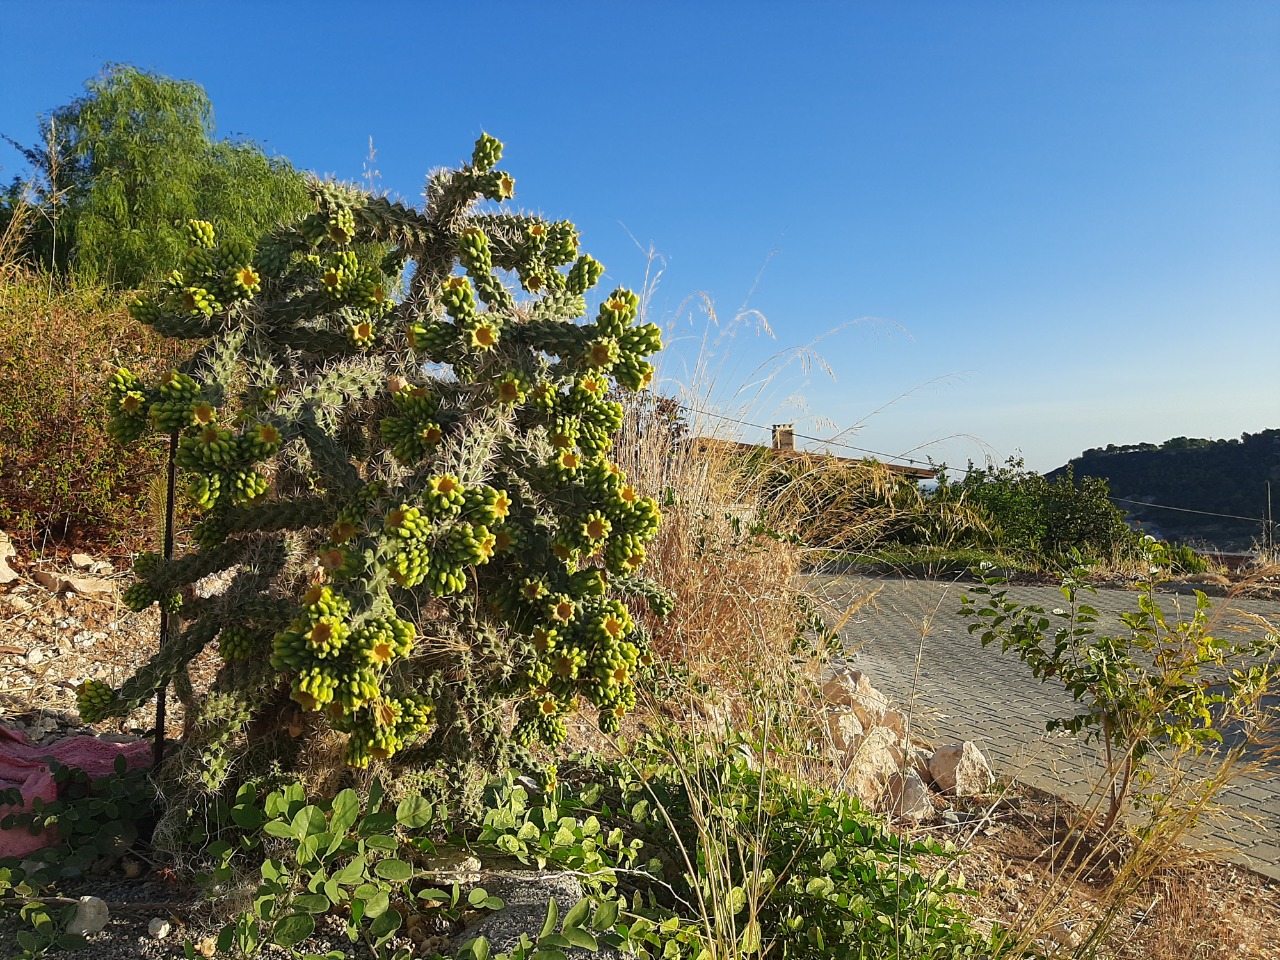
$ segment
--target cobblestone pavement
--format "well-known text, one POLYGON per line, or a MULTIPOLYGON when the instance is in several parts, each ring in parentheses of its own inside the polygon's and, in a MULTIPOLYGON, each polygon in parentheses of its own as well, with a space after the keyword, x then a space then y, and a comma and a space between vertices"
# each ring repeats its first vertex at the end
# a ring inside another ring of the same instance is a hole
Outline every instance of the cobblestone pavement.
MULTIPOLYGON (((912 705, 912 724, 924 739, 936 743, 972 740, 980 746, 1000 778, 1017 780, 1083 803, 1094 797, 1102 768, 1095 747, 1066 732, 1045 733, 1049 718, 1074 716, 1078 707, 1059 685, 1036 681, 1013 653, 1002 654, 996 645, 986 648, 966 631, 969 620, 957 615, 965 585, 945 582, 818 575, 811 580, 817 594, 830 602, 834 616, 878 589, 873 599, 856 610, 841 631, 853 663, 866 671, 873 684, 901 704, 912 705)), ((1222 806, 1196 827, 1190 841, 1203 849, 1216 851, 1273 878, 1280 879, 1280 742, 1274 752, 1252 751, 1257 768, 1233 781, 1220 797, 1222 806)), ((1215 600, 1218 636, 1246 622, 1249 614, 1261 615, 1280 625, 1280 602, 1215 600)), ((1136 610, 1136 591, 1102 590, 1085 600, 1102 613, 1098 630, 1125 629, 1116 618, 1121 611, 1136 610)), ((1054 587, 1011 587, 1010 598, 1050 610, 1063 604, 1062 595, 1054 587)), ((1161 595, 1161 606, 1170 616, 1176 608, 1184 616, 1194 609, 1194 597, 1161 595)))

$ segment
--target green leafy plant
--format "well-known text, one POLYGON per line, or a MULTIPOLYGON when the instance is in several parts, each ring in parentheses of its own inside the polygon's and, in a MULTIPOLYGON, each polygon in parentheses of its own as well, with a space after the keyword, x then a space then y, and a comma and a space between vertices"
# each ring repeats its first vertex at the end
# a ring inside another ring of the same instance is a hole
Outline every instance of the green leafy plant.
POLYGON ((0 817, 0 830, 46 832, 54 837, 54 842, 23 857, 0 860, 0 898, 6 902, 0 910, 15 914, 22 926, 15 935, 27 959, 81 947, 87 942, 81 935, 64 933, 76 905, 51 893, 60 882, 104 871, 138 843, 156 815, 156 795, 146 770, 128 770, 123 756, 117 758, 113 773, 93 780, 80 769, 55 764, 51 766, 59 796, 52 802, 35 798, 26 810, 18 788, 0 792, 0 801, 19 810, 0 817))
POLYGON ((1048 730, 1064 729, 1101 742, 1105 751, 1109 804, 1102 828, 1109 831, 1120 815, 1133 785, 1151 781, 1147 758, 1164 747, 1196 753, 1223 740, 1222 729, 1254 715, 1276 676, 1275 653, 1280 647, 1280 636, 1265 631, 1231 639, 1210 634, 1211 603, 1197 590, 1195 608, 1189 619, 1169 618, 1156 600, 1155 588, 1169 561, 1163 546, 1148 538, 1144 545, 1151 575, 1138 596, 1137 610, 1121 615, 1127 632, 1114 636, 1097 632, 1098 610, 1080 599, 1083 591, 1093 591, 1084 581, 1087 570, 1079 567, 1060 586, 1066 605, 1050 611, 1013 601, 995 578, 967 591, 961 613, 974 619, 968 632, 978 635, 984 646, 998 641, 1003 651, 1013 651, 1039 680, 1059 682, 1084 710, 1075 716, 1050 719, 1048 730))
POLYGON ((425 213, 332 183, 313 185, 316 211, 257 246, 218 240, 210 223, 192 221, 184 260, 160 288, 135 300, 133 315, 168 336, 204 342, 192 359, 153 385, 120 368, 109 383, 112 430, 125 443, 153 431, 173 435, 188 494, 204 514, 195 531, 198 549, 174 561, 142 556, 125 602, 138 609, 159 601, 178 611, 186 629, 117 690, 90 681, 79 694, 85 718, 127 713, 180 674, 203 647, 216 642, 225 664, 185 745, 208 790, 222 785, 234 745, 256 734, 263 753, 285 763, 315 734, 330 729, 347 736, 346 763, 359 768, 397 755, 421 763, 447 754, 502 767, 522 745, 563 740, 566 719, 583 697, 597 708, 600 728, 612 732, 636 699, 635 680, 649 662, 647 637, 631 607, 661 596, 635 576, 659 523, 658 504, 635 489, 608 456, 623 410, 611 392, 643 389, 654 373, 645 357, 661 345, 657 327, 637 323, 638 297, 621 287, 603 299, 593 322, 578 323, 604 267, 579 251, 572 224, 479 208, 477 202, 510 199, 515 180, 495 168, 502 144, 484 135, 466 166, 432 176, 425 213), (224 570, 231 582, 219 598, 181 600, 182 587, 224 570), (518 720, 510 736, 496 702, 515 700, 518 720))

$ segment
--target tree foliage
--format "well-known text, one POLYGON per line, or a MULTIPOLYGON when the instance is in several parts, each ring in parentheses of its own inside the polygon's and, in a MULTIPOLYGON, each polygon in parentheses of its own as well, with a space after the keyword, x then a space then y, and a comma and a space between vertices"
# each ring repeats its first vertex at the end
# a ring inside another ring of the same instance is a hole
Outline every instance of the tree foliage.
POLYGON ((1094 561, 1117 561, 1136 550, 1138 537, 1126 524, 1123 513, 1110 502, 1106 480, 1088 476, 1077 482, 1070 470, 1052 479, 1025 468, 1022 459, 1012 457, 1003 465, 976 469, 971 462, 962 479, 953 482, 942 469, 939 474, 939 484, 932 497, 936 502, 964 501, 986 519, 987 532, 974 528, 975 535, 986 536, 999 548, 1027 558, 1049 562, 1069 556, 1073 550, 1094 561))
POLYGON ((10 139, 30 163, 33 179, 28 185, 15 178, 0 202, 0 221, 10 218, 19 203, 33 203, 40 211, 24 245, 25 258, 60 271, 73 266, 80 277, 133 287, 161 274, 180 257, 186 246, 182 225, 196 216, 213 223, 221 236, 234 241, 253 241, 283 220, 302 213, 309 207, 304 177, 282 158, 269 157, 253 142, 214 140, 213 109, 201 86, 117 64, 86 83, 86 94, 40 119, 41 147, 23 147, 10 139))

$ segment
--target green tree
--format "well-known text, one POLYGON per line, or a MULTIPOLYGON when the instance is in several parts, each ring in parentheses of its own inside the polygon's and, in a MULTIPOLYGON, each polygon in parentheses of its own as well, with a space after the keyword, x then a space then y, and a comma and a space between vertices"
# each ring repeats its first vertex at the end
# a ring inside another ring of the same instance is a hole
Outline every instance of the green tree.
POLYGON ((1093 561, 1115 561, 1134 551, 1138 536, 1126 525, 1123 513, 1110 502, 1106 480, 1087 476, 1077 481, 1070 470, 1052 479, 1024 468, 1023 460, 1012 457, 1003 465, 976 469, 971 462, 961 481, 950 481, 942 470, 933 499, 944 502, 962 499, 982 514, 995 546, 1035 562, 1056 562, 1074 550, 1093 561))
POLYGON ((214 140, 213 110, 205 91, 198 84, 141 71, 131 66, 114 65, 86 84, 86 95, 40 119, 42 145, 35 149, 14 143, 31 165, 33 177, 29 187, 15 179, 0 200, 0 223, 9 218, 18 203, 32 202, 41 212, 23 247, 26 258, 58 271, 74 268, 79 275, 132 287, 161 274, 187 247, 181 226, 190 218, 208 219, 225 239, 251 242, 283 220, 298 216, 309 208, 304 176, 281 158, 267 157, 254 142, 214 140))

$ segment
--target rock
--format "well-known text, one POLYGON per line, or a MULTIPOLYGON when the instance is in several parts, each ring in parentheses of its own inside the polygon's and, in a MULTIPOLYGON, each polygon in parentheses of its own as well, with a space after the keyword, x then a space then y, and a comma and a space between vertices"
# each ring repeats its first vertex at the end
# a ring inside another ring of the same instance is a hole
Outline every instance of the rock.
POLYGON ((157 917, 151 919, 148 926, 148 935, 154 939, 159 940, 165 939, 172 931, 172 923, 167 919, 157 917))
POLYGON ((36 582, 52 592, 60 593, 65 591, 86 596, 102 596, 115 595, 115 586, 110 581, 93 577, 64 574, 57 574, 47 571, 38 571, 33 576, 36 582))
POLYGON ((908 759, 925 784, 932 784, 932 776, 929 772, 928 765, 934 751, 913 745, 908 748, 908 759))
POLYGON ((826 725, 829 736, 837 751, 842 754, 846 754, 855 749, 864 733, 863 728, 855 713, 850 708, 838 708, 828 710, 826 717, 826 725))
POLYGON ((18 574, 9 567, 7 560, 17 554, 8 535, 0 530, 0 585, 11 583, 18 578, 18 574))
POLYGON ((72 566, 79 570, 85 571, 89 571, 95 563, 95 559, 90 555, 82 553, 73 553, 70 558, 72 566))
POLYGON ((106 925, 109 919, 109 913, 106 903, 100 898, 89 896, 83 896, 76 907, 75 914, 69 922, 65 932, 69 934, 76 934, 86 936, 100 932, 106 925))
POLYGON ((114 567, 109 561, 96 561, 89 567, 88 571, 91 575, 98 576, 109 575, 115 572, 114 567))
POLYGON ((27 664, 32 666, 37 665, 45 659, 44 651, 39 647, 33 647, 28 650, 25 659, 27 664))
POLYGON ((904 756, 904 745, 893 731, 883 727, 877 727, 868 731, 860 740, 856 748, 846 755, 845 789, 870 809, 880 809, 887 781, 900 769, 904 756))
POLYGON ((935 813, 929 789, 914 768, 908 767, 905 773, 894 773, 886 783, 886 795, 889 805, 889 812, 894 816, 917 820, 927 819, 935 813))
MULTIPOLYGON (((454 938, 457 947, 481 935, 489 941, 492 954, 507 953, 514 949, 522 933, 536 938, 546 917, 548 901, 555 898, 562 918, 585 894, 577 878, 560 874, 546 875, 531 871, 512 871, 499 874, 484 884, 485 891, 504 900, 504 906, 454 938)), ((596 960, 624 960, 625 955, 613 949, 605 947, 597 953, 576 948, 565 950, 568 959, 589 958, 596 960)))
POLYGON ((886 709, 883 714, 878 724, 892 730, 901 738, 905 741, 907 738, 907 717, 899 711, 894 709, 886 709))
POLYGON ((482 865, 479 859, 466 851, 449 848, 444 848, 422 859, 423 869, 434 874, 431 881, 436 882, 467 884, 472 883, 479 879, 482 865))
POLYGON ((888 709, 888 698, 873 687, 861 671, 842 666, 836 668, 830 677, 821 686, 824 697, 832 703, 850 708, 865 729, 879 725, 888 709))
MULTIPOLYGON (((14 595, 10 595, 4 598, 5 605, 15 613, 23 613, 30 612, 35 606, 23 597, 14 595)), ((0 570, 0 583, 3 583, 3 572, 0 570)))
POLYGON ((1045 931, 1045 935, 1060 947, 1069 950, 1079 947, 1082 941, 1080 936, 1072 929, 1072 925, 1065 921, 1061 921, 1052 925, 1045 931))
POLYGON ((973 742, 967 741, 959 745, 949 745, 937 748, 928 762, 929 772, 934 783, 940 791, 958 796, 971 796, 984 793, 994 782, 994 776, 984 756, 973 742))

